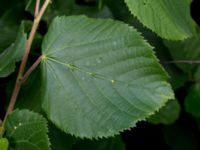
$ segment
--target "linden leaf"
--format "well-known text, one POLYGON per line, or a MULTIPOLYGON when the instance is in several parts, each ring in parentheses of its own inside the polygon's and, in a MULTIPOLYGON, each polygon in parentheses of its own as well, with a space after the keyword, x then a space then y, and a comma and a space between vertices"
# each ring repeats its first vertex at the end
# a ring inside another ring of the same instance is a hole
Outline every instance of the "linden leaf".
POLYGON ((43 108, 47 114, 48 118, 64 131, 73 135, 81 137, 93 138, 113 136, 124 130, 135 126, 136 122, 143 120, 152 114, 166 103, 168 99, 173 99, 173 93, 169 84, 166 82, 167 76, 163 69, 158 62, 153 53, 151 45, 147 44, 136 30, 129 26, 121 22, 108 19, 91 19, 84 16, 72 16, 70 17, 58 17, 53 21, 45 38, 42 47, 43 58, 42 63, 42 84, 44 93, 43 98, 43 108))

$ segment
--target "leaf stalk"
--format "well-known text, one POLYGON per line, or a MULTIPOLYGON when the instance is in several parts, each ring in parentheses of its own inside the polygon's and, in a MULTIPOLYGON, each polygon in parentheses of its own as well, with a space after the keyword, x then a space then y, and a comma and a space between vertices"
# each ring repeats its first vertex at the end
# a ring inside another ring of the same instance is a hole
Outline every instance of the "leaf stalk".
POLYGON ((200 64, 200 60, 176 60, 172 61, 160 61, 161 64, 190 64, 191 65, 196 64, 200 64))

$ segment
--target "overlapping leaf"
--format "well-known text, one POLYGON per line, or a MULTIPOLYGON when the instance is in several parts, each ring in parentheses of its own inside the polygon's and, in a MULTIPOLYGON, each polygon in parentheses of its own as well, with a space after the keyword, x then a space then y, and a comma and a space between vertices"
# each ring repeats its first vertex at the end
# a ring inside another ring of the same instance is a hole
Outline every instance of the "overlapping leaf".
POLYGON ((170 101, 162 108, 155 114, 148 119, 149 122, 153 124, 171 124, 175 122, 178 118, 180 113, 180 105, 178 101, 176 100, 172 100, 170 101))
POLYGON ((9 115, 8 118, 5 123, 6 135, 7 138, 9 139, 11 147, 12 147, 16 150, 49 150, 49 143, 47 135, 48 128, 47 130, 47 124, 45 119, 39 115, 35 113, 31 112, 27 110, 16 110, 9 115))
POLYGON ((82 16, 72 16, 70 17, 59 17, 54 20, 44 40, 42 47, 43 58, 42 65, 42 81, 44 94, 43 97, 43 107, 47 114, 50 120, 54 122, 57 126, 66 132, 78 136, 92 138, 113 136, 124 130, 134 126, 137 121, 142 120, 153 113, 164 105, 167 100, 173 98, 173 93, 170 87, 166 81, 167 77, 157 60, 153 54, 152 49, 142 38, 137 31, 127 25, 117 21, 97 19, 92 19, 82 16))
POLYGON ((192 36, 195 32, 195 24, 190 15, 190 4, 191 0, 158 0, 125 0, 128 6, 130 11, 146 26, 155 32, 160 36, 167 39, 176 40, 181 40, 192 36))
POLYGON ((23 54, 26 44, 26 34, 24 32, 24 23, 22 23, 19 33, 15 42, 16 43, 11 44, 11 46, 10 46, 1 53, 0 54, 0 77, 4 77, 8 75, 14 71, 15 67, 15 62, 20 60, 23 54))

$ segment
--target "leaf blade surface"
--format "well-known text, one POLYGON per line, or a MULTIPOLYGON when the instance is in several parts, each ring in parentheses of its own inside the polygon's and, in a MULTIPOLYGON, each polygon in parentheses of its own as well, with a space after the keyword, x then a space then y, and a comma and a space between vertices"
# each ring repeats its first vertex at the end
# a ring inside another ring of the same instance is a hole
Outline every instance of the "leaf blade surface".
POLYGON ((170 87, 166 81, 167 77, 166 74, 157 61, 152 51, 152 47, 147 44, 142 38, 137 31, 127 25, 117 21, 98 19, 90 19, 83 16, 59 17, 54 20, 43 42, 42 49, 43 56, 42 67, 42 81, 44 94, 43 97, 43 108, 50 119, 60 128, 66 132, 76 136, 92 138, 113 136, 124 130, 134 126, 137 121, 142 120, 164 105, 167 100, 173 98, 173 93, 170 87))

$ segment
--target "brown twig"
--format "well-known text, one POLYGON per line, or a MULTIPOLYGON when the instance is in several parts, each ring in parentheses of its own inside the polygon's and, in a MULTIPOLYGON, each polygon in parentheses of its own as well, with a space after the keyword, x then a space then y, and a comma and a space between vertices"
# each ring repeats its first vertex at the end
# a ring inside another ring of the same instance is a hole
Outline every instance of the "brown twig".
POLYGON ((190 64, 191 65, 196 64, 200 64, 200 61, 198 60, 194 61, 190 60, 175 60, 173 61, 160 61, 161 64, 190 64))
POLYGON ((31 46, 37 29, 40 21, 47 7, 50 2, 50 0, 45 0, 45 1, 40 11, 38 10, 36 10, 39 8, 36 4, 37 9, 34 11, 39 11, 38 14, 35 12, 36 15, 34 20, 33 23, 31 31, 29 37, 27 41, 26 47, 24 51, 24 53, 20 67, 16 81, 14 89, 10 100, 9 105, 6 112, 3 122, 4 125, 6 119, 7 119, 8 114, 13 111, 14 106, 16 102, 17 97, 22 84, 23 80, 22 81, 24 71, 28 58, 31 46))
POLYGON ((42 59, 42 56, 40 56, 28 70, 24 75, 21 80, 23 81, 21 82, 25 82, 28 77, 33 71, 34 69, 35 71, 35 69, 40 63, 42 59))
POLYGON ((40 7, 40 0, 36 0, 35 13, 34 17, 35 16, 36 17, 38 15, 40 7))

